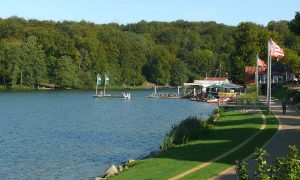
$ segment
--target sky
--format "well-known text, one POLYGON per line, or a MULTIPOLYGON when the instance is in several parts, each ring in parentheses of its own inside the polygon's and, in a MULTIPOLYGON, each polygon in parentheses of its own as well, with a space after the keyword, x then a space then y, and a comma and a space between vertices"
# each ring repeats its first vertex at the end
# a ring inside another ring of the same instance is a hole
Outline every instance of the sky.
POLYGON ((124 0, 3 0, 0 6, 0 18, 7 18, 13 16, 22 17, 26 19, 31 19, 61 21, 65 20, 72 21, 78 21, 83 20, 99 24, 114 23, 125 24, 138 22, 142 20, 149 21, 160 21, 169 22, 178 20, 195 21, 214 21, 218 23, 222 23, 228 25, 237 25, 241 22, 249 21, 266 26, 271 21, 287 20, 289 21, 293 19, 296 11, 300 11, 300 0, 210 0, 124 0))

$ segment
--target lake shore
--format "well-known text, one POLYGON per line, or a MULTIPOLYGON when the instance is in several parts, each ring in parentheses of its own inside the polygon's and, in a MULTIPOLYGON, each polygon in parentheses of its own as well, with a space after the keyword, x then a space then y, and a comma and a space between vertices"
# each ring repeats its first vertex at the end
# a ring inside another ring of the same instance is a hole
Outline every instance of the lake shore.
MULTIPOLYGON (((0 92, 14 91, 17 92, 36 91, 46 91, 65 90, 95 90, 95 87, 91 87, 75 88, 62 87, 56 88, 39 87, 23 86, 17 85, 12 87, 10 86, 6 86, 0 85, 0 92)), ((147 90, 154 89, 154 86, 108 86, 107 85, 106 90, 147 90)), ((157 89, 175 89, 175 87, 172 87, 158 86, 157 89)), ((102 90, 104 89, 101 85, 100 87, 99 85, 98 90, 102 90)))
MULTIPOLYGON (((188 144, 180 145, 170 149, 154 158, 145 159, 132 162, 131 168, 117 175, 108 179, 123 179, 135 177, 155 179, 167 179, 183 172, 200 164, 210 160, 231 148, 235 147, 248 137, 259 131, 259 128, 262 123, 262 119, 260 115, 247 112, 248 111, 229 111, 224 113, 216 123, 215 131, 212 137, 201 140, 194 141, 188 144)), ((221 160, 201 170, 195 172, 190 175, 188 175, 186 179, 191 179, 208 178, 228 167, 234 165, 235 160, 242 159, 254 151, 255 147, 259 147, 269 140, 277 130, 278 124, 276 117, 267 114, 266 110, 263 109, 262 111, 266 117, 267 121, 266 129, 261 132, 260 136, 253 139, 239 150, 227 156, 221 160)))

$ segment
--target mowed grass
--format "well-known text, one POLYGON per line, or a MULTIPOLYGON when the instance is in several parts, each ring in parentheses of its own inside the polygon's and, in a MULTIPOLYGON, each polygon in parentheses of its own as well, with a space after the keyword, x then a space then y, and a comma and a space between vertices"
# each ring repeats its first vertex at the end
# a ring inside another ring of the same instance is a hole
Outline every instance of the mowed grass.
MULTIPOLYGON (((115 176, 110 178, 111 179, 167 179, 210 160, 233 148, 241 143, 259 130, 262 123, 262 117, 258 114, 247 113, 238 111, 228 111, 223 114, 216 123, 216 125, 211 135, 205 139, 194 141, 193 142, 170 149, 159 157, 136 161, 133 167, 115 176)), ((212 171, 208 169, 209 173, 205 173, 205 178, 210 177, 224 169, 232 165, 235 160, 243 158, 254 151, 254 147, 262 145, 276 132, 276 122, 272 129, 264 131, 260 134, 258 139, 254 140, 249 143, 251 148, 243 148, 232 156, 228 156, 221 161, 215 164, 219 165, 212 168, 214 170, 212 171)), ((203 175, 201 174, 202 169, 186 177, 188 179, 202 179, 203 175)), ((203 170, 212 167, 212 165, 203 169, 203 170)))
POLYGON ((217 162, 210 165, 183 178, 181 179, 207 179, 216 175, 226 169, 234 165, 236 160, 241 160, 247 157, 252 153, 254 152, 256 147, 261 147, 277 132, 279 124, 277 118, 272 114, 269 115, 268 111, 266 109, 262 110, 262 111, 265 116, 266 116, 267 124, 266 128, 262 131, 252 140, 240 149, 237 151, 224 158, 217 162))

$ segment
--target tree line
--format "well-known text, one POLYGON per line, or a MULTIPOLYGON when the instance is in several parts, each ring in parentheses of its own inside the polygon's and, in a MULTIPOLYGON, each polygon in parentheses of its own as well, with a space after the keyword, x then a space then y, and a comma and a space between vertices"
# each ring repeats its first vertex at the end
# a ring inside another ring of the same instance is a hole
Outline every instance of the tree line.
POLYGON ((184 82, 191 81, 208 76, 223 76, 228 75, 233 82, 242 83, 245 75, 243 66, 255 64, 257 54, 263 59, 267 59, 267 45, 268 39, 273 38, 285 51, 285 57, 280 60, 293 72, 300 72, 300 15, 297 11, 293 20, 289 21, 270 21, 266 27, 250 22, 242 22, 236 26, 230 26, 213 22, 189 22, 181 20, 173 22, 150 22, 142 21, 133 24, 121 25, 114 23, 100 25, 84 21, 77 22, 67 21, 58 22, 50 21, 28 20, 17 17, 12 17, 5 19, 0 19, 0 85, 7 87, 12 87, 20 85, 34 87, 39 84, 48 83, 70 88, 89 88, 94 87, 97 74, 109 74, 111 85, 127 85, 131 86, 142 85, 145 81, 161 85, 180 85, 184 82), (216 69, 222 68, 221 72, 216 69))

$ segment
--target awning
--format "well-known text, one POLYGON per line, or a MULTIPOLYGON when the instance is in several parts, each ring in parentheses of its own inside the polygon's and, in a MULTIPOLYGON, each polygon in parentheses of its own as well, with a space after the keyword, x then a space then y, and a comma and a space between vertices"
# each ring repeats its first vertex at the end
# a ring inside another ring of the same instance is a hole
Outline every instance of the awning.
POLYGON ((222 86, 223 88, 234 89, 244 88, 245 87, 233 84, 223 84, 222 86))
POLYGON ((207 86, 207 88, 211 88, 224 89, 224 87, 219 85, 213 84, 214 85, 207 86))

